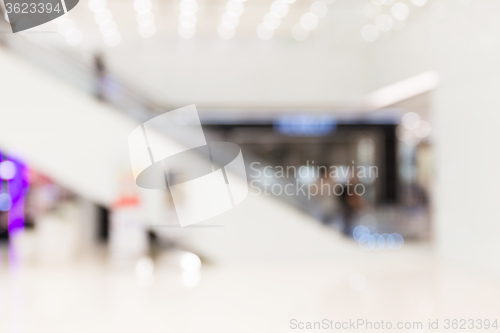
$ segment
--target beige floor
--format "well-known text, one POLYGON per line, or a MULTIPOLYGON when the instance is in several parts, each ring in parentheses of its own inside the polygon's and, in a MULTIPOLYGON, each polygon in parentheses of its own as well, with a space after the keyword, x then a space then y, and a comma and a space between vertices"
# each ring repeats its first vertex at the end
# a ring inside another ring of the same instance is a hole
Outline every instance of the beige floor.
POLYGON ((253 264, 203 265, 199 282, 194 288, 182 284, 183 276, 179 268, 169 264, 156 263, 152 284, 139 284, 133 267, 114 268, 98 259, 83 260, 70 265, 58 266, 9 264, 3 259, 0 275, 0 332, 219 332, 296 332, 289 327, 291 318, 303 322, 327 319, 337 321, 362 319, 374 321, 406 322, 423 321, 424 330, 399 330, 403 332, 427 331, 428 319, 439 319, 442 326, 444 319, 497 319, 500 315, 500 282, 476 272, 439 263, 433 259, 432 249, 408 245, 398 252, 370 252, 354 251, 351 257, 332 261, 253 264))

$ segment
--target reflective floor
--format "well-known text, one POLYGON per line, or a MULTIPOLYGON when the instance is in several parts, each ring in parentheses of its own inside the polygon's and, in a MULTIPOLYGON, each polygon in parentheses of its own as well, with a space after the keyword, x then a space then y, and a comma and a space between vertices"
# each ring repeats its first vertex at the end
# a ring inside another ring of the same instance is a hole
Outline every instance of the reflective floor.
POLYGON ((493 321, 500 311, 500 282, 436 260, 428 247, 409 245, 397 252, 365 252, 352 248, 352 255, 332 261, 255 264, 246 263, 228 265, 204 264, 200 272, 184 272, 171 261, 168 253, 156 258, 153 276, 139 272, 136 266, 112 266, 101 256, 85 259, 70 265, 52 265, 8 263, 4 255, 0 275, 0 332, 274 332, 292 332, 291 319, 304 323, 331 320, 335 322, 361 319, 376 322, 423 322, 423 328, 402 329, 403 332, 428 331, 428 321, 439 319, 439 331, 444 331, 444 319, 489 319, 493 321))

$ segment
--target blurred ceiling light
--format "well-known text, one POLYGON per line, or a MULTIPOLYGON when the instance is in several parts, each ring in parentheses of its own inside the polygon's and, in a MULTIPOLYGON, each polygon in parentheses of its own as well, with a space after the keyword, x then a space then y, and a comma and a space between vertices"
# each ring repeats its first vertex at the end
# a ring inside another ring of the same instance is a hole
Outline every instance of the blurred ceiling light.
POLYGON ((190 14, 194 14, 197 12, 198 8, 198 4, 196 0, 182 0, 179 5, 179 6, 181 13, 190 14))
POLYGON ((257 28, 257 35, 260 39, 264 40, 268 40, 272 38, 274 35, 274 31, 273 27, 269 24, 264 22, 265 23, 261 23, 257 28))
POLYGON ((402 125, 407 129, 408 129, 412 130, 417 128, 419 124, 420 120, 420 116, 416 113, 412 112, 407 112, 409 113, 404 114, 402 118, 402 125))
POLYGON ((369 42, 373 42, 378 39, 379 35, 380 34, 378 29, 375 25, 371 24, 368 24, 364 26, 361 31, 362 38, 369 42))
POLYGON ((219 36, 223 39, 230 39, 234 37, 236 31, 235 30, 239 23, 240 22, 239 17, 244 11, 244 4, 243 4, 246 0, 241 1, 233 0, 229 0, 226 5, 226 12, 222 15, 221 22, 218 28, 218 32, 219 36))
POLYGON ((76 27, 76 25, 73 20, 69 19, 66 19, 60 24, 58 28, 58 32, 64 36, 70 32, 70 31, 76 27))
POLYGON ((310 12, 317 16, 319 18, 323 18, 327 15, 328 11, 328 7, 324 1, 315 1, 311 6, 310 8, 310 12))
POLYGON ((376 5, 379 5, 380 6, 385 4, 386 0, 372 0, 372 3, 376 5))
POLYGON ((179 7, 181 12, 179 16, 179 21, 178 32, 181 37, 187 39, 194 37, 196 32, 196 28, 197 18, 196 13, 198 10, 198 4, 196 0, 181 0, 179 7))
POLYGON ((381 7, 374 4, 370 2, 371 3, 367 3, 363 8, 363 11, 365 16, 370 19, 375 19, 381 12, 381 7))
POLYGON ((236 16, 241 16, 244 10, 244 6, 242 2, 239 2, 232 0, 226 4, 226 11, 236 16))
POLYGON ((135 0, 133 4, 134 10, 139 13, 139 12, 150 11, 152 8, 152 2, 149 0, 135 0))
POLYGON ((231 39, 235 34, 235 29, 232 27, 228 27, 225 23, 221 23, 218 28, 218 33, 221 38, 226 39, 231 39))
POLYGON ((410 10, 409 9, 408 5, 402 2, 398 2, 391 7, 391 12, 394 17, 395 18, 399 20, 405 20, 409 15, 410 10))
MULTIPOLYGON (((121 40, 121 35, 118 31, 117 25, 113 19, 113 15, 110 10, 106 9, 107 4, 107 0, 89 0, 89 6, 90 10, 94 12, 94 19, 97 24, 106 44, 110 46, 114 46, 118 44, 121 40)), ((79 30, 69 32, 66 38, 66 42, 71 45, 75 45, 79 43, 83 38, 83 36, 79 30)), ((134 4, 141 2, 150 1, 148 0, 135 0, 134 4)), ((63 26, 68 19, 61 22, 59 27, 60 29, 62 24, 63 26)))
POLYGON ((303 14, 300 20, 300 23, 304 29, 309 30, 314 30, 318 25, 318 17, 310 12, 303 14))
POLYGON ((117 26, 115 22, 111 20, 106 21, 106 22, 99 26, 99 29, 102 35, 106 37, 107 36, 109 36, 113 34, 117 31, 117 26))
POLYGON ((432 90, 438 86, 440 79, 438 74, 432 71, 428 71, 380 89, 373 92, 367 96, 367 105, 373 109, 378 109, 386 107, 410 98, 432 90))
POLYGON ((382 14, 378 16, 375 22, 376 25, 379 30, 383 32, 386 32, 391 30, 393 26, 393 20, 391 16, 387 14, 382 14))
POLYGON ((427 0, 411 0, 412 3, 416 6, 424 6, 427 2, 427 0))
POLYGON ((289 7, 288 3, 292 3, 296 1, 277 0, 272 3, 270 7, 270 11, 264 16, 263 21, 257 28, 257 34, 259 38, 263 40, 267 40, 271 39, 274 35, 275 31, 281 24, 281 19, 287 15, 289 11, 289 7))
POLYGON ((201 261, 199 257, 196 254, 187 252, 181 256, 180 260, 180 264, 181 268, 187 271, 197 271, 201 269, 201 261))
POLYGON ((415 135, 418 137, 422 139, 427 137, 430 136, 432 129, 429 123, 425 121, 421 120, 423 121, 420 121, 416 129, 415 130, 415 135))
POLYGON ((152 10, 152 4, 151 0, 134 0, 134 9, 137 13, 136 16, 136 20, 138 24, 138 29, 139 35, 145 38, 151 37, 156 33, 156 29, 154 15, 151 10, 152 10))
POLYGON ((281 18, 286 16, 288 14, 289 8, 288 4, 284 2, 281 0, 275 0, 271 5, 270 12, 277 16, 281 18))
POLYGON ((291 32, 293 38, 299 41, 305 40, 308 36, 309 35, 309 31, 303 28, 301 24, 299 23, 298 23, 294 25, 291 32))
POLYGON ((181 37, 187 39, 193 38, 196 32, 196 28, 195 26, 191 27, 187 27, 179 26, 178 28, 178 32, 181 37))
POLYGON ((225 13, 224 13, 221 20, 223 25, 226 27, 231 28, 234 30, 239 24, 239 16, 237 16, 232 13, 227 12, 225 13))
POLYGON ((152 12, 148 11, 149 12, 143 12, 139 13, 136 15, 136 19, 139 25, 144 26, 148 26, 152 24, 154 24, 154 16, 152 12))
POLYGON ((270 12, 264 16, 263 22, 265 22, 269 24, 270 27, 271 25, 273 29, 277 29, 280 26, 281 22, 281 18, 275 15, 274 13, 270 12))
POLYGON ((7 160, 0 162, 0 178, 6 180, 10 180, 14 178, 16 174, 16 166, 14 162, 7 160))
POLYGON ((96 12, 95 11, 94 18, 95 22, 99 25, 103 23, 108 20, 112 20, 113 18, 112 12, 105 8, 104 8, 100 10, 96 12))
POLYGON ((96 12, 106 7, 107 5, 107 1, 105 0, 89 0, 88 4, 89 8, 92 12, 96 12))

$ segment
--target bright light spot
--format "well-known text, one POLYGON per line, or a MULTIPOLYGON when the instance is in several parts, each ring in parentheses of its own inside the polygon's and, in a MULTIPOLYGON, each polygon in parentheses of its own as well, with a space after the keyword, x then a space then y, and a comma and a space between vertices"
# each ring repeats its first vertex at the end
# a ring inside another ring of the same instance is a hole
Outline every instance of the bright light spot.
POLYGON ((139 25, 138 29, 139 33, 142 37, 147 38, 152 37, 156 32, 156 26, 153 24, 151 24, 146 26, 142 25, 139 25))
POLYGON ((0 211, 9 211, 12 206, 12 201, 11 196, 7 193, 0 193, 0 211))
POLYGON ((324 0, 325 3, 329 5, 334 4, 336 0, 324 0))
POLYGON ((105 36, 104 40, 107 45, 112 47, 117 45, 121 42, 122 38, 121 34, 117 31, 115 31, 112 35, 106 36, 105 36))
POLYGON ((427 0, 411 0, 412 3, 417 6, 424 6, 427 2, 427 0))
POLYGON ((226 39, 231 39, 235 34, 235 29, 227 26, 223 23, 224 24, 219 25, 218 29, 218 33, 221 38, 226 39))
POLYGON ((407 112, 409 113, 404 114, 402 118, 402 125, 406 128, 410 130, 416 129, 418 126, 420 121, 420 117, 417 113, 411 112, 407 112))
POLYGON ((181 37, 187 39, 194 37, 194 36, 196 32, 196 27, 185 27, 179 26, 178 28, 178 32, 181 37))
POLYGON ((389 249, 393 249, 395 242, 395 240, 393 236, 392 235, 388 235, 387 237, 386 235, 386 247, 389 249))
POLYGON ((379 31, 377 27, 376 26, 372 24, 367 24, 369 25, 365 25, 362 29, 361 34, 364 39, 369 42, 373 42, 378 39, 379 35, 379 31))
POLYGON ((401 248, 404 244, 404 238, 399 234, 397 233, 393 233, 389 236, 392 236, 394 240, 394 244, 392 248, 393 250, 397 250, 401 248))
POLYGON ((139 12, 150 11, 152 8, 152 4, 150 0, 135 0, 133 6, 135 11, 139 13, 139 12))
POLYGON ((308 36, 309 35, 309 31, 303 28, 301 24, 295 24, 292 29, 291 33, 293 38, 299 41, 305 40, 308 36))
POLYGON ((378 16, 375 22, 376 25, 380 31, 385 32, 389 31, 392 29, 393 25, 393 20, 391 16, 386 14, 382 14, 378 16))
POLYGON ((65 36, 66 35, 72 30, 74 29, 76 25, 75 25, 74 21, 70 19, 67 19, 61 23, 58 28, 59 33, 65 36))
POLYGON ((233 0, 230 0, 226 5, 226 11, 236 16, 240 16, 243 12, 244 10, 244 6, 241 2, 237 2, 233 0))
POLYGON ((379 235, 377 238, 377 246, 379 249, 383 249, 385 245, 386 241, 383 235, 379 235))
POLYGON ((89 0, 88 5, 90 10, 94 12, 96 12, 100 10, 105 8, 107 5, 107 1, 105 0, 89 0))
POLYGON ((154 16, 152 12, 148 11, 147 12, 143 12, 139 13, 136 15, 136 19, 139 25, 146 26, 152 25, 154 22, 154 16))
POLYGON ((82 40, 83 39, 83 35, 81 31, 77 29, 74 29, 70 31, 65 37, 67 43, 72 46, 78 45, 82 40))
POLYGON ((272 26, 272 29, 276 29, 280 26, 281 22, 281 18, 275 15, 274 13, 270 12, 265 15, 263 21, 264 22, 268 23, 271 28, 272 26))
POLYGON ((143 279, 148 278, 152 276, 154 271, 154 263, 151 258, 147 257, 143 257, 145 258, 142 258, 137 261, 135 271, 137 278, 143 279))
POLYGON ((415 130, 415 135, 419 138, 424 138, 428 137, 431 133, 431 127, 429 123, 425 121, 420 121, 416 129, 415 130))
POLYGON ((399 2, 398 2, 391 7, 391 12, 394 17, 399 20, 405 20, 409 15, 409 7, 405 3, 399 2))
POLYGON ((289 10, 288 4, 282 1, 278 0, 272 3, 270 10, 272 13, 279 17, 283 17, 287 15, 289 10))
POLYGON ((111 20, 113 17, 112 12, 107 9, 102 9, 94 14, 94 16, 95 22, 99 25, 100 25, 106 21, 109 20, 111 20))
POLYGON ((200 270, 201 266, 201 262, 200 258, 196 255, 192 253, 186 253, 181 256, 180 261, 180 265, 184 270, 189 271, 196 271, 200 270))
POLYGON ((263 40, 267 40, 271 39, 274 35, 274 29, 269 24, 265 23, 261 23, 257 28, 257 34, 259 38, 263 40))
POLYGON ((317 26, 319 21, 317 16, 312 13, 308 12, 308 13, 303 14, 301 18, 300 23, 304 29, 309 30, 314 30, 317 26))
POLYGON ((353 231, 353 238, 357 241, 359 241, 361 237, 361 236, 365 235, 369 235, 370 233, 369 229, 367 227, 363 226, 357 226, 353 231))
POLYGON ((318 17, 318 18, 322 18, 326 16, 328 12, 328 6, 322 1, 316 1, 311 5, 310 9, 311 13, 312 13, 318 17))
POLYGON ((201 277, 199 271, 187 271, 183 273, 182 278, 182 282, 187 288, 191 288, 194 287, 200 283, 201 277))
POLYGON ((365 276, 363 274, 357 273, 353 273, 355 274, 351 274, 348 280, 349 285, 353 290, 357 291, 361 291, 366 288, 367 284, 367 280, 365 276))
POLYGON ((194 0, 182 0, 179 5, 179 7, 182 13, 189 14, 194 14, 197 12, 198 8, 198 3, 194 0))
POLYGON ((16 166, 14 162, 7 160, 0 162, 0 178, 4 179, 5 180, 9 180, 13 179, 16 175, 16 166))
POLYGON ((110 20, 106 22, 99 26, 100 31, 104 37, 110 36, 117 32, 117 26, 115 22, 110 20))
POLYGON ((295 0, 280 0, 283 2, 289 4, 295 3, 297 1, 295 0))
POLYGON ((381 7, 373 4, 374 3, 368 3, 364 6, 363 11, 364 13, 367 18, 374 19, 381 13, 381 7))
POLYGON ((225 13, 224 13, 221 20, 225 27, 232 28, 234 28, 233 29, 237 27, 239 23, 239 16, 232 14, 234 13, 227 12, 225 13))

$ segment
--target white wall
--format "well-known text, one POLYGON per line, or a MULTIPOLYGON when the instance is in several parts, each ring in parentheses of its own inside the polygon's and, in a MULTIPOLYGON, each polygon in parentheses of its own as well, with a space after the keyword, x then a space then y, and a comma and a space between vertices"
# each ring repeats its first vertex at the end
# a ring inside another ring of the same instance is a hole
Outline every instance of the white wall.
POLYGON ((403 31, 397 34, 388 42, 375 44, 373 50, 373 81, 375 86, 386 84, 426 70, 436 70, 441 78, 440 86, 433 94, 433 118, 435 150, 435 189, 433 196, 435 235, 435 243, 439 254, 458 263, 479 267, 498 273, 500 272, 500 243, 498 239, 500 232, 500 186, 498 144, 500 140, 500 101, 499 97, 500 85, 500 28, 499 21, 500 3, 494 0, 474 1, 467 5, 465 1, 448 0, 439 2, 444 11, 436 11, 429 8, 428 14, 416 20, 403 31))

